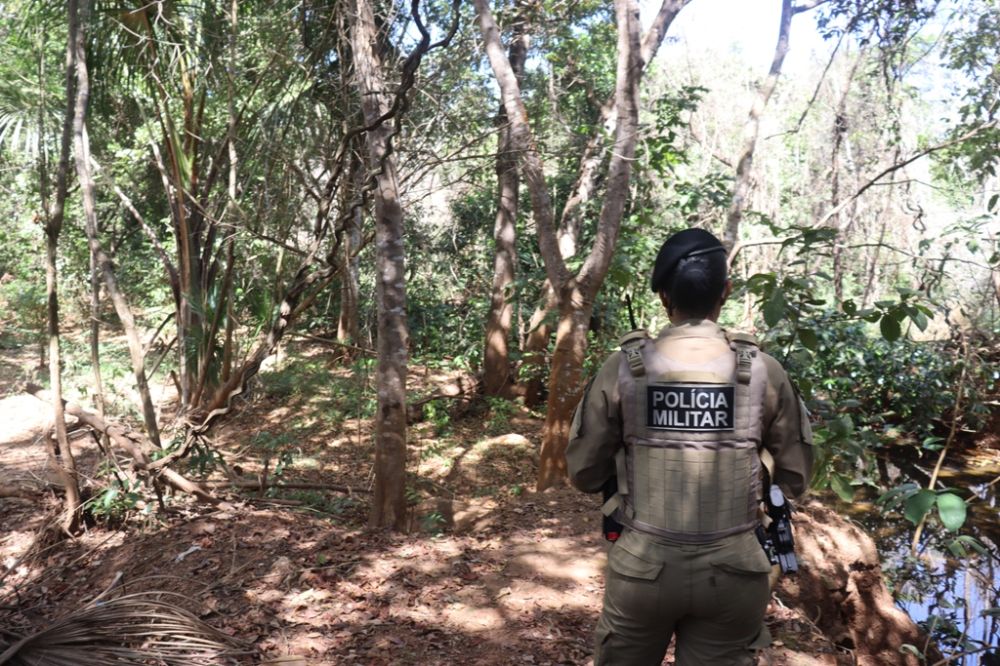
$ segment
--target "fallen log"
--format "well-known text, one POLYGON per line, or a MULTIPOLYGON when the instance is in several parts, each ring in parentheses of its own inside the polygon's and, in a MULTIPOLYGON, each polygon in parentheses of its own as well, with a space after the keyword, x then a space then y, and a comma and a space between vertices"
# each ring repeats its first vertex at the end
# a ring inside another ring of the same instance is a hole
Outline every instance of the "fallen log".
MULTIPOLYGON (((95 430, 108 436, 110 440, 121 448, 132 457, 134 466, 138 471, 147 471, 152 463, 142 444, 134 439, 134 435, 119 425, 107 422, 97 415, 87 411, 78 405, 64 401, 66 413, 75 416, 82 422, 95 430)), ((153 470, 153 478, 161 478, 172 488, 194 496, 202 501, 217 504, 221 501, 203 488, 170 468, 164 468, 153 470)), ((38 384, 28 384, 25 389, 28 393, 45 402, 51 403, 51 396, 38 384)))

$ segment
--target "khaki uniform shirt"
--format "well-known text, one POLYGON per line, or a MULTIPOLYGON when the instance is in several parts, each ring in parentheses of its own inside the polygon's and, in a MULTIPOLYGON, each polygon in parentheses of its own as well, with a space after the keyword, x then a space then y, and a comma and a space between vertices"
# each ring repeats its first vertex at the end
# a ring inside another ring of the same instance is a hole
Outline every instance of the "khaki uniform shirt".
MULTIPOLYGON (((574 416, 566 457, 570 479, 574 486, 585 492, 597 492, 616 472, 614 460, 616 452, 623 444, 622 418, 619 393, 618 374, 623 355, 618 351, 610 356, 588 386, 574 416)), ((773 458, 772 482, 777 483, 788 497, 798 497, 804 493, 809 483, 813 459, 811 430, 805 409, 785 371, 777 361, 767 354, 761 353, 767 372, 767 378, 761 444, 773 458)), ((700 358, 707 360, 731 351, 723 329, 711 320, 691 320, 663 329, 653 342, 659 354, 697 364, 700 358)))

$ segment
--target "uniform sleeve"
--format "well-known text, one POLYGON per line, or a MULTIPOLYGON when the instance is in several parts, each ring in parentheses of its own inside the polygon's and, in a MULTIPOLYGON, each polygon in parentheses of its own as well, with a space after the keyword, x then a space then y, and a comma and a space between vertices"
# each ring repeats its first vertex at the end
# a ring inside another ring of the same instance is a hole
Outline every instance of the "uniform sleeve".
POLYGON ((768 388, 765 400, 765 412, 763 445, 771 454, 774 460, 773 482, 777 484, 788 497, 799 497, 806 491, 811 477, 813 460, 812 432, 805 407, 802 402, 786 372, 776 360, 766 355, 764 357, 768 372, 768 388))
POLYGON ((622 427, 618 389, 618 370, 620 363, 620 352, 615 352, 604 364, 588 385, 574 415, 566 455, 569 478, 575 487, 585 492, 598 492, 604 483, 616 473, 614 457, 616 452, 622 445, 622 427))

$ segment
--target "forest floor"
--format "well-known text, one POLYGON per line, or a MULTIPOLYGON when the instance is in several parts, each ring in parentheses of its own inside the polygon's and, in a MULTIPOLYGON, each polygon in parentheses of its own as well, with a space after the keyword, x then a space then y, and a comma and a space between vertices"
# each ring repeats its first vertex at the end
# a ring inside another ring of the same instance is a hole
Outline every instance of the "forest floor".
MULTIPOLYGON (((457 416, 458 400, 438 400, 411 429, 409 496, 413 505, 412 532, 406 535, 367 531, 364 525, 371 470, 371 390, 351 391, 357 379, 324 349, 300 348, 293 363, 275 365, 262 377, 256 397, 216 433, 215 443, 233 474, 253 479, 266 470, 284 483, 315 484, 314 488, 234 494, 225 509, 193 504, 182 497, 167 497, 167 512, 142 512, 142 503, 99 518, 79 539, 55 542, 43 536, 60 503, 50 484, 43 439, 50 425, 49 407, 18 389, 26 359, 5 351, 0 363, 0 486, 35 489, 24 497, 0 497, 0 626, 24 635, 85 604, 117 581, 123 591, 165 590, 176 602, 257 652, 243 664, 588 664, 592 634, 600 608, 607 548, 601 536, 597 498, 565 488, 538 494, 532 492, 540 423, 538 416, 511 403, 473 403, 457 416), (351 486, 351 493, 323 490, 323 483, 351 486)), ((776 640, 762 664, 856 664, 850 646, 837 645, 803 612, 774 597, 766 618, 776 640)), ((83 476, 92 479, 103 458, 92 437, 85 433, 73 442, 83 476)), ((413 395, 426 395, 456 378, 456 373, 419 368, 411 376, 413 395)))

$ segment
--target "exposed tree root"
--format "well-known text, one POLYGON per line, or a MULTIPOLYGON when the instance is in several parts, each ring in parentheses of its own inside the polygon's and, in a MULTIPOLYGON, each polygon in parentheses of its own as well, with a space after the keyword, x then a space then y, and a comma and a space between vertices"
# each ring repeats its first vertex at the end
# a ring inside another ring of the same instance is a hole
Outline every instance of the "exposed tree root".
MULTIPOLYGON (((127 452, 133 459, 135 468, 139 471, 147 471, 152 463, 142 443, 136 439, 136 435, 119 425, 111 423, 73 403, 65 402, 65 412, 72 415, 95 430, 108 436, 112 442, 127 452)), ((172 488, 194 496, 202 501, 218 504, 220 500, 200 486, 170 468, 155 469, 154 478, 161 478, 172 488)), ((35 397, 46 402, 51 402, 51 397, 38 384, 28 384, 25 390, 35 397)))

